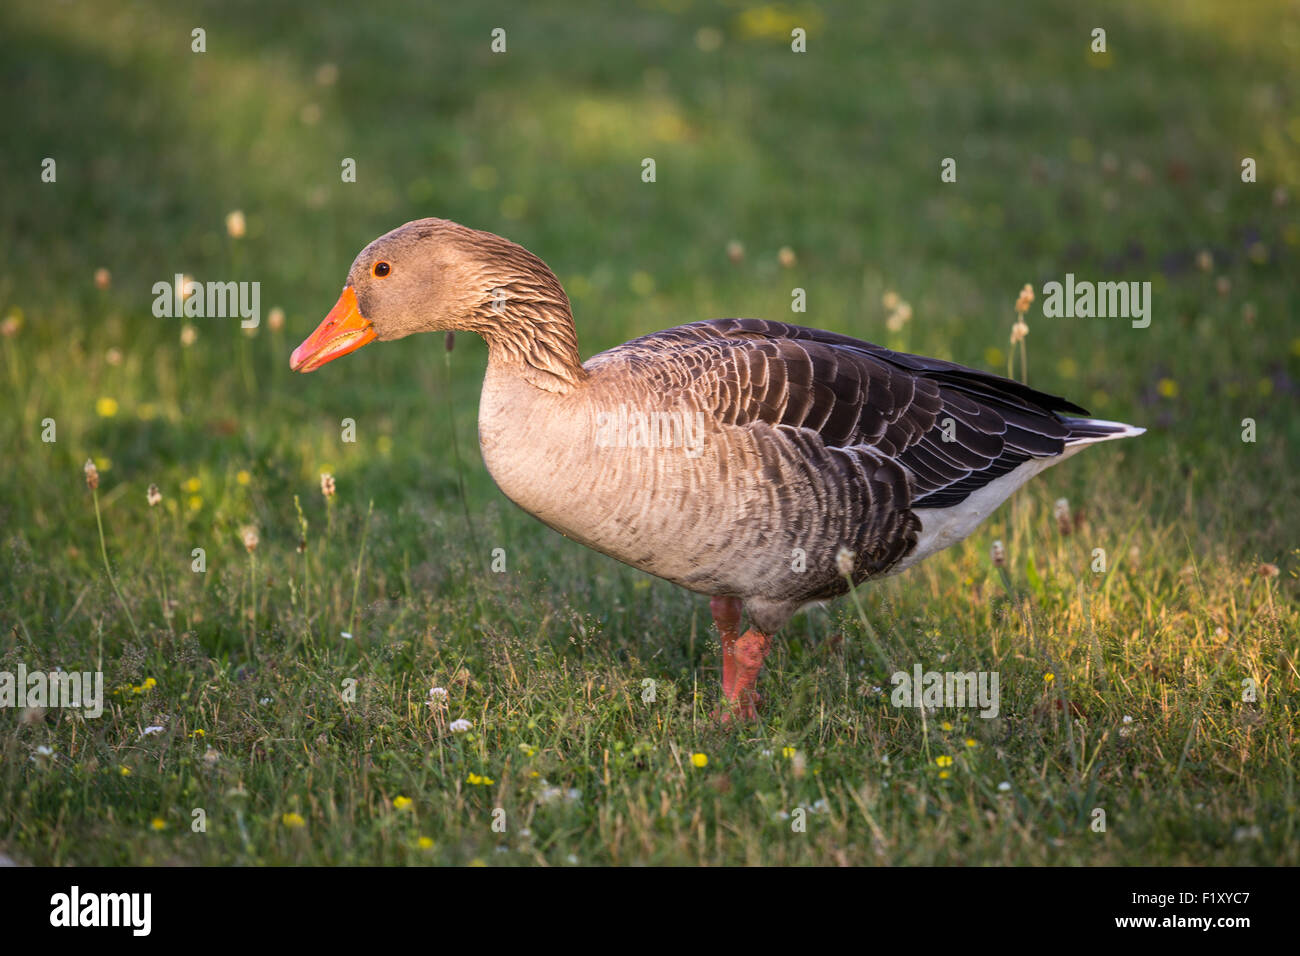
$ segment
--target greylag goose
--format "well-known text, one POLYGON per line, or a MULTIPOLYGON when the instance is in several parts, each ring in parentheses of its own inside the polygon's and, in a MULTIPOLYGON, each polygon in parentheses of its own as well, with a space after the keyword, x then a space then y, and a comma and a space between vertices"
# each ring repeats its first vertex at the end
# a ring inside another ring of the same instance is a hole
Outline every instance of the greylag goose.
POLYGON ((541 259, 505 238, 432 217, 410 222, 371 242, 354 261, 339 300, 317 329, 292 353, 291 368, 307 373, 376 339, 386 341, 434 330, 470 331, 485 338, 489 352, 479 411, 479 441, 489 474, 508 498, 552 528, 598 552, 711 598, 711 612, 721 640, 724 716, 756 717, 756 682, 775 633, 804 605, 846 594, 849 585, 901 571, 965 538, 1027 479, 1089 444, 1143 433, 1143 428, 1089 418, 1080 406, 1014 381, 940 360, 899 353, 844 335, 761 319, 711 319, 656 332, 581 361, 570 304, 558 280, 541 259))

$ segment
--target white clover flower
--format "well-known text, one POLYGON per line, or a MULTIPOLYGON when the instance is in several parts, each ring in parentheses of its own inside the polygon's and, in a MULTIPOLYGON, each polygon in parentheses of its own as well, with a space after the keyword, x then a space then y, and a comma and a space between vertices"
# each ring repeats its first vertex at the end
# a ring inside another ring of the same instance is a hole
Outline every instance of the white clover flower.
POLYGON ((570 788, 566 790, 561 787, 550 785, 544 777, 541 781, 542 788, 538 796, 539 803, 550 803, 562 799, 568 802, 577 802, 581 799, 582 791, 577 788, 570 788))
POLYGON ((145 728, 144 729, 141 735, 142 738, 146 736, 162 733, 165 727, 158 725, 152 725, 145 728))
POLYGON ((1006 792, 1011 791, 1012 787, 1011 783, 1007 781, 1002 781, 1004 782, 999 783, 997 789, 1001 792, 1006 792))
POLYGON ((451 722, 449 729, 454 733, 465 733, 470 731, 473 726, 472 722, 466 719, 462 718, 451 722))

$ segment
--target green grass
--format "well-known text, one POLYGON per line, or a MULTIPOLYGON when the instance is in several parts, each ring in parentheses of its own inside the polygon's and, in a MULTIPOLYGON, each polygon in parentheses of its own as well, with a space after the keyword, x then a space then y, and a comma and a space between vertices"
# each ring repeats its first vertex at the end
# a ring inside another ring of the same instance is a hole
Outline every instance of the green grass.
POLYGON ((0 10, 7 144, 0 156, 0 316, 22 316, 17 334, 1 339, 0 669, 102 669, 111 694, 103 717, 0 710, 0 853, 37 864, 421 863, 1297 864, 1297 561, 1300 185, 1300 17, 1288 3, 1034 4, 1015 16, 961 3, 795 4, 744 15, 739 4, 647 2, 611 13, 594 3, 543 7, 273 4, 19 3, 0 10), (729 732, 714 727, 720 653, 704 601, 565 541, 513 507, 491 486, 473 440, 484 347, 462 335, 447 367, 440 337, 371 346, 309 377, 289 373, 287 356, 333 303, 353 255, 376 234, 428 214, 506 234, 545 258, 571 293, 585 355, 678 322, 731 314, 790 319, 791 288, 807 289, 809 311, 793 320, 1003 372, 1015 295, 1025 281, 1040 289, 1028 337, 1030 383, 1149 430, 1143 438, 1092 449, 1037 479, 966 542, 860 595, 890 667, 884 667, 850 601, 796 617, 769 662, 762 724, 729 732), (196 320, 197 342, 181 346, 181 321, 151 317, 152 285, 176 274, 261 281, 263 324, 251 338, 232 320, 196 320), (999 671, 1003 711, 996 720, 891 707, 889 669, 999 671), (1081 278, 1152 280, 1156 315, 1145 331, 1115 319, 1044 319, 1040 288, 1070 270, 1081 278), (81 463, 96 458, 107 556, 138 635, 109 582, 81 463), (914 306, 912 321, 889 332, 880 298, 893 289, 914 306), (1051 514, 1061 496, 1086 520, 1062 537, 1051 514), (1009 594, 988 556, 994 538, 1007 542, 1009 594), (809 53, 789 52, 789 24, 809 25, 809 53), (249 235, 230 240, 223 216, 244 210, 249 235), (1089 32, 1107 28, 1109 56, 1089 54, 1089 32), (323 468, 339 479, 331 509, 318 490, 323 468), (246 524, 260 529, 254 565, 239 536, 246 524), (1239 182, 1243 156, 1258 160, 1259 183, 1239 182), (432 685, 450 692, 445 712, 424 703, 432 685), (957 158, 958 183, 939 183, 939 163, 957 158), (208 53, 189 53, 193 27, 206 28, 208 53), (357 159, 358 183, 340 183, 342 158, 357 159), (39 182, 45 156, 57 158, 57 184, 39 182), (496 26, 507 29, 508 54, 488 50, 496 26), (719 49, 701 50, 700 29, 721 31, 719 49), (657 159, 657 183, 639 180, 645 156, 657 159), (287 311, 284 330, 266 327, 271 306, 287 311), (1094 548, 1106 549, 1108 573, 1091 572, 1094 548), (355 419, 357 442, 340 442, 342 419, 355 419), (1241 441, 1242 419, 1257 421, 1258 442, 1241 441), (506 550, 506 573, 490 570, 492 548, 506 550), (207 573, 191 571, 192 549, 206 550, 207 573), (1241 701, 1244 678, 1259 683, 1258 701, 1241 701), (808 808, 805 833, 784 815, 808 808))

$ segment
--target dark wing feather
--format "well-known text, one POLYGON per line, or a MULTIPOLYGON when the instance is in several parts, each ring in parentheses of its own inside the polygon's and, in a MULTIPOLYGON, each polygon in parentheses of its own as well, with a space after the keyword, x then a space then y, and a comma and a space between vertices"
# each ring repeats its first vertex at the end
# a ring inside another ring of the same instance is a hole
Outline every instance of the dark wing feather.
POLYGON ((1088 414, 1085 410, 1061 398, 1034 390, 1021 383, 941 360, 897 352, 836 333, 758 319, 722 319, 689 324, 637 339, 592 361, 614 355, 638 367, 657 390, 688 389, 720 422, 744 426, 758 422, 815 433, 824 447, 865 453, 875 462, 893 462, 909 475, 910 502, 894 502, 895 507, 941 508, 957 504, 973 492, 1030 459, 1061 454, 1072 429, 1057 413, 1088 414), (662 363, 665 352, 677 355, 681 361, 662 363))

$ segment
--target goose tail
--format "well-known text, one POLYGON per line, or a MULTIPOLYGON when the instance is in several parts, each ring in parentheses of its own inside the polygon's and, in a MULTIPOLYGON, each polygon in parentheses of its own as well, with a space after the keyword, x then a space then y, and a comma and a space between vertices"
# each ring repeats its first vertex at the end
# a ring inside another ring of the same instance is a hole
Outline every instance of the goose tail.
POLYGON ((1070 427, 1070 433, 1066 440, 1066 448, 1086 445, 1121 438, 1135 437, 1145 433, 1145 428, 1114 421, 1086 418, 1063 418, 1062 420, 1070 427))

